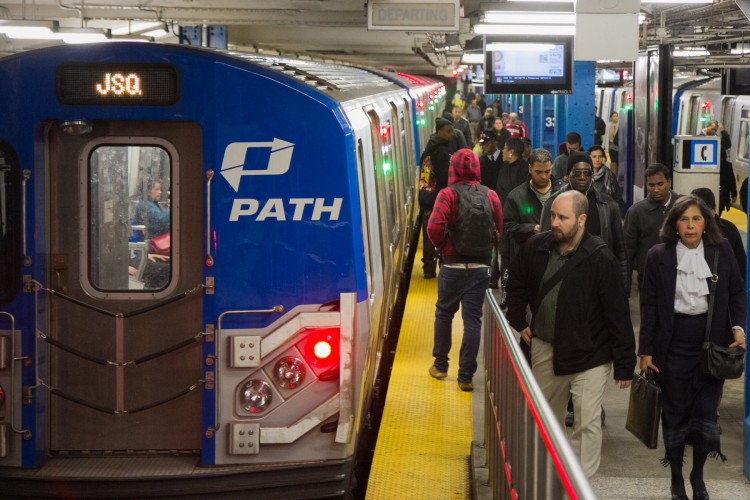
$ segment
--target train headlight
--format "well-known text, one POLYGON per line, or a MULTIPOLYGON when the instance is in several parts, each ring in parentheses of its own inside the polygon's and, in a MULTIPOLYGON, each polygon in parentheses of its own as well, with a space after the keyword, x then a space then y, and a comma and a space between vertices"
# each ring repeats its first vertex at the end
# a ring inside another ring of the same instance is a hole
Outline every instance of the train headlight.
POLYGON ((305 366, 301 360, 295 357, 288 356, 279 360, 274 367, 274 377, 278 385, 283 388, 294 389, 300 386, 304 380, 306 375, 306 370, 305 366))
POLYGON ((263 380, 253 379, 246 383, 240 395, 240 402, 245 410, 254 413, 260 413, 267 409, 272 402, 273 396, 270 385, 263 380))

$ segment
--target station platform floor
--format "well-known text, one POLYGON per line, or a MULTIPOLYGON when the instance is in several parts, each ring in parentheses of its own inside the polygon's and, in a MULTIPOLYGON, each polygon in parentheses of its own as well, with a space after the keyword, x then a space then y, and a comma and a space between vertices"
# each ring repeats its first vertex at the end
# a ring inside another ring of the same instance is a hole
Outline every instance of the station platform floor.
MULTIPOLYGON (((427 371, 433 360, 431 355, 433 334, 434 307, 437 296, 437 280, 423 278, 420 266, 415 264, 382 421, 366 495, 367 500, 408 498, 413 499, 491 499, 492 491, 486 484, 487 476, 483 432, 484 400, 481 350, 479 358, 480 366, 474 379, 474 390, 471 394, 460 391, 457 386, 456 373, 462 326, 459 312, 453 322, 453 346, 450 357, 453 362, 444 381, 434 380, 427 371)), ((616 389, 614 382, 607 387, 603 403, 606 413, 600 469, 589 481, 601 500, 654 499, 669 498, 670 470, 661 466, 659 459, 663 457, 663 443, 655 450, 649 450, 625 429, 629 391, 616 389)), ((711 459, 706 463, 705 476, 708 490, 713 500, 750 500, 750 483, 743 474, 742 465, 744 378, 726 382, 723 400, 719 410, 722 429, 722 450, 729 460, 725 463, 711 459)), ((743 212, 733 210, 722 215, 736 224, 747 242, 747 218, 743 212)), ((634 288, 630 298, 631 315, 637 341, 639 320, 638 293, 634 288)), ((688 448, 684 473, 687 479, 692 458, 688 448)), ((417 262, 422 252, 417 249, 417 262)), ((687 480, 688 495, 692 494, 687 480)))

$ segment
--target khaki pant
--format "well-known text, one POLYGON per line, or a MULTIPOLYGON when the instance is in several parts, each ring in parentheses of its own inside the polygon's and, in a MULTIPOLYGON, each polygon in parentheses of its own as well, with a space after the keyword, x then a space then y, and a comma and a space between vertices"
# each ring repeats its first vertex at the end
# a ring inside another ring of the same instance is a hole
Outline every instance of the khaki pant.
POLYGON ((595 474, 600 464, 602 439, 601 418, 601 404, 606 384, 611 375, 611 363, 604 364, 576 374, 560 376, 554 374, 552 362, 553 358, 553 345, 533 337, 531 351, 533 373, 554 414, 559 418, 560 425, 564 427, 564 422, 569 395, 572 395, 575 416, 570 440, 573 451, 579 457, 584 473, 589 477, 595 474))

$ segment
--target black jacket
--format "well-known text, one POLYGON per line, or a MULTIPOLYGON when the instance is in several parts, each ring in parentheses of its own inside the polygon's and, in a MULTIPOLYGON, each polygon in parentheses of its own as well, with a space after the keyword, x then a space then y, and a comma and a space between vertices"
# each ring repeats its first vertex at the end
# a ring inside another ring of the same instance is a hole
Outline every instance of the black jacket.
MULTIPOLYGON (((641 320, 638 355, 653 355, 653 364, 663 370, 673 331, 674 306, 677 270, 676 246, 659 243, 648 251, 644 272, 644 278, 640 295, 641 320)), ((729 242, 723 239, 719 245, 713 246, 704 243, 704 257, 709 267, 713 267, 714 254, 717 250, 719 254, 715 298, 710 337, 713 342, 725 347, 734 341, 731 326, 738 325, 744 327, 746 320, 746 300, 745 283, 741 276, 729 242)))
MULTIPOLYGON (((616 258, 618 262, 624 289, 626 285, 630 283, 628 276, 627 248, 625 242, 622 222, 620 216, 620 208, 617 202, 608 195, 601 192, 593 185, 587 199, 591 200, 591 193, 596 199, 596 206, 600 225, 599 234, 616 258)), ((546 203, 543 210, 540 223, 541 231, 546 231, 550 229, 550 210, 553 202, 559 194, 570 189, 570 184, 564 184, 558 191, 554 193, 546 203)))
MULTIPOLYGON (((555 375, 567 375, 581 372, 613 361, 615 380, 631 380, 636 364, 634 335, 629 312, 629 308, 617 262, 601 238, 586 233, 576 252, 585 252, 576 261, 561 281, 556 308, 553 354, 553 367, 555 375)), ((533 306, 537 301, 541 281, 548 263, 550 252, 555 251, 556 244, 552 232, 548 231, 536 235, 529 239, 512 263, 507 291, 508 309, 507 318, 514 329, 521 331, 528 326, 526 312, 527 305, 533 306)))
POLYGON ((448 186, 448 174, 451 155, 455 152, 455 146, 448 141, 439 138, 433 133, 420 157, 420 165, 424 163, 425 158, 429 156, 432 164, 433 173, 437 187, 434 192, 424 196, 420 191, 419 205, 426 210, 431 210, 439 191, 448 186))
POLYGON ((514 258, 527 240, 535 234, 534 229, 540 222, 543 206, 534 192, 529 182, 525 182, 512 190, 503 201, 504 227, 504 235, 510 246, 510 259, 514 258))

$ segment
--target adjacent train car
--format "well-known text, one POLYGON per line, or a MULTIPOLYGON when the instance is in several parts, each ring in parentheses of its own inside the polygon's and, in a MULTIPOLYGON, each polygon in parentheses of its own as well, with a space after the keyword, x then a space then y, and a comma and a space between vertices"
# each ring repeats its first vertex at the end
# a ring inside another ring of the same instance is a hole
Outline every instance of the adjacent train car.
POLYGON ((398 285, 409 268, 418 226, 415 188, 418 175, 415 155, 439 111, 443 90, 437 82, 421 79, 400 86, 370 71, 320 62, 156 44, 113 43, 51 47, 0 59, 0 461, 0 491, 11 496, 123 497, 248 492, 267 498, 300 498, 348 495, 355 483, 353 470, 376 403, 383 344, 405 291, 398 285), (417 117, 419 96, 433 97, 434 108, 417 117))
MULTIPOLYGON (((676 135, 699 135, 709 120, 718 120, 729 134, 731 141, 728 158, 732 164, 738 188, 748 175, 748 132, 750 132, 750 96, 722 95, 721 90, 721 78, 704 75, 694 75, 689 77, 679 76, 675 77, 674 82, 672 109, 672 126, 670 138, 676 135)), ((596 100, 599 110, 599 116, 607 120, 612 111, 624 111, 633 107, 633 94, 632 85, 628 84, 618 87, 596 87, 596 100)), ((643 188, 640 184, 644 180, 634 179, 634 192, 639 192, 641 198, 643 188)), ((620 145, 621 155, 629 146, 628 140, 620 145)), ((647 134, 659 134, 665 131, 651 130, 647 134)))

